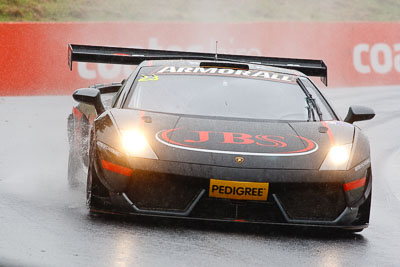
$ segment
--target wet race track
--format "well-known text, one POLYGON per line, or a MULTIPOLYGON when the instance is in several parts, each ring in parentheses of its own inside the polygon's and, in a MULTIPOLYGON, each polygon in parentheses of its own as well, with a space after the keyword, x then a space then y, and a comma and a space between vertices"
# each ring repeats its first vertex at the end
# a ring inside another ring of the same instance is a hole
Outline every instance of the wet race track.
POLYGON ((209 266, 271 266, 275 265, 326 266, 400 266, 400 87, 330 89, 324 91, 329 100, 343 118, 350 104, 371 106, 378 115, 371 121, 357 123, 368 135, 371 143, 373 176, 373 197, 370 227, 358 234, 344 235, 333 233, 306 231, 300 228, 253 227, 249 225, 211 224, 153 219, 118 219, 114 217, 89 217, 85 204, 84 187, 70 191, 67 184, 68 143, 66 129, 66 119, 74 102, 70 96, 42 97, 0 97, 0 132, 1 136, 0 161, 0 265, 11 266, 209 266))

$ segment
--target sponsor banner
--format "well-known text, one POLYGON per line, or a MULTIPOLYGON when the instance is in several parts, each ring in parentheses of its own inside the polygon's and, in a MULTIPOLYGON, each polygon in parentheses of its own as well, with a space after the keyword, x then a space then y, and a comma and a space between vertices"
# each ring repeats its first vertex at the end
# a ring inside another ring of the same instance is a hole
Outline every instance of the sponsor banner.
POLYGON ((97 83, 106 83, 123 80, 132 70, 134 66, 79 63, 74 63, 73 72, 69 71, 67 63, 67 43, 161 49, 206 52, 215 52, 215 42, 218 41, 218 52, 248 55, 262 55, 266 56, 323 59, 328 66, 328 82, 330 87, 385 85, 400 84, 400 23, 322 23, 264 22, 230 24, 214 23, 147 23, 125 22, 87 22, 83 23, 0 23, 0 79, 0 95, 30 95, 71 94, 75 89, 97 83))
POLYGON ((169 129, 158 132, 155 137, 162 144, 175 148, 194 151, 222 154, 262 156, 265 157, 285 157, 307 155, 312 153, 318 150, 318 146, 316 142, 310 140, 304 137, 294 135, 282 136, 259 134, 253 134, 230 132, 200 131, 190 131, 183 129, 169 129), (171 139, 172 134, 175 138, 171 139))
MULTIPOLYGON (((191 74, 202 75, 200 74, 211 75, 218 75, 235 77, 240 77, 258 79, 262 79, 276 81, 292 83, 296 83, 296 76, 292 75, 288 75, 279 73, 267 72, 268 71, 250 70, 247 71, 238 69, 240 70, 218 68, 213 68, 191 67, 179 67, 177 68, 173 66, 167 66, 155 72, 158 74, 181 74, 186 75, 191 74)), ((149 79, 143 79, 146 81, 149 79)), ((141 81, 142 79, 138 80, 141 81)))
POLYGON ((269 183, 242 182, 230 181, 211 179, 210 178, 209 195, 210 197, 219 198, 233 199, 240 200, 251 200, 266 201, 268 196, 269 183))

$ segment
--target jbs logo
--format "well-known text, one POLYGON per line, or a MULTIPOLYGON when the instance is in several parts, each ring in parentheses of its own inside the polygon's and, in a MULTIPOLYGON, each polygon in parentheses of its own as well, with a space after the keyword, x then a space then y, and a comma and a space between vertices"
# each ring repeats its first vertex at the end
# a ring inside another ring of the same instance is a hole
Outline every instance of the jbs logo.
POLYGON ((253 136, 249 134, 242 133, 228 132, 221 132, 199 131, 192 131, 196 134, 196 139, 192 140, 193 139, 187 139, 183 141, 188 144, 203 143, 210 141, 210 135, 220 135, 222 143, 231 144, 245 144, 243 145, 251 144, 255 144, 259 146, 272 146, 285 147, 288 145, 283 141, 285 138, 281 136, 265 135, 259 135, 253 136))
POLYGON ((313 141, 301 136, 293 135, 289 135, 285 136, 268 134, 252 134, 236 132, 220 131, 222 132, 200 130, 194 131, 190 131, 183 129, 170 129, 161 131, 156 134, 156 139, 160 142, 168 146, 188 150, 203 152, 208 152, 225 154, 244 155, 269 156, 286 156, 303 155, 313 153, 318 149, 318 145, 313 141))

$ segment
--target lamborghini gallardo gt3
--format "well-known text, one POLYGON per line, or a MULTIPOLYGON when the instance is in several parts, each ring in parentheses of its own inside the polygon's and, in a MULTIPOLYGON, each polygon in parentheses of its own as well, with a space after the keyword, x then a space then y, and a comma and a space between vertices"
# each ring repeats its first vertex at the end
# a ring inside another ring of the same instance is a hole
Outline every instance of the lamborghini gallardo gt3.
POLYGON ((372 178, 369 142, 361 130, 352 122, 371 119, 375 114, 369 107, 351 106, 345 119, 340 118, 309 76, 318 76, 327 84, 327 67, 322 60, 295 59, 200 53, 79 45, 69 45, 69 63, 72 70, 72 61, 138 65, 124 82, 79 89, 72 94, 77 103, 68 119, 70 149, 68 178, 73 185, 77 179, 77 170, 87 168, 87 204, 91 212, 103 212, 209 220, 330 227, 359 232, 368 226, 370 213, 372 178))

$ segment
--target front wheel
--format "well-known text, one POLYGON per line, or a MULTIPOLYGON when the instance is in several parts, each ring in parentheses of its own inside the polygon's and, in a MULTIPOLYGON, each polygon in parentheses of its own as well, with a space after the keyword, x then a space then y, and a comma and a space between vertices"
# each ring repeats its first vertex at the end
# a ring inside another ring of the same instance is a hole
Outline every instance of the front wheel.
POLYGON ((86 202, 89 209, 97 208, 101 208, 105 206, 109 197, 109 193, 105 186, 101 183, 97 175, 96 170, 94 166, 95 162, 95 149, 92 147, 93 143, 91 146, 89 156, 89 165, 87 177, 86 194, 86 202))

